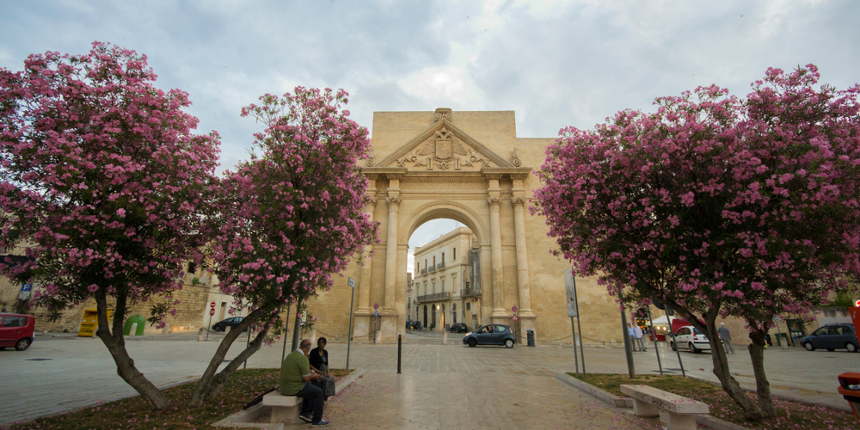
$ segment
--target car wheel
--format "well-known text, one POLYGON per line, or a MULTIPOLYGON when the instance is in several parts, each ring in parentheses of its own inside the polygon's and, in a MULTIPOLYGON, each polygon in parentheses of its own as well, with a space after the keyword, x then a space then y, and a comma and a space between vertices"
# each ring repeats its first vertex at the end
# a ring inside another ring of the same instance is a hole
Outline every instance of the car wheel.
POLYGON ((845 347, 849 353, 850 352, 853 353, 858 351, 858 347, 853 343, 849 342, 847 343, 846 343, 845 347))
POLYGON ((814 351, 815 349, 811 342, 807 342, 803 344, 804 348, 808 351, 814 351))
POLYGON ((826 348, 827 351, 831 352, 835 351, 835 348, 826 348))
POLYGON ((505 343, 506 348, 510 348, 509 349, 514 347, 514 341, 510 339, 507 339, 505 342, 505 343))
POLYGON ((30 345, 31 344, 31 340, 27 338, 23 338, 25 339, 20 339, 15 345, 15 349, 19 351, 23 351, 27 349, 30 345))
POLYGON ((672 343, 670 340, 670 346, 673 351, 677 351, 676 346, 673 341, 672 343))
POLYGON ((689 350, 693 353, 698 353, 701 351, 699 350, 698 350, 692 342, 690 343, 689 344, 689 350))
POLYGON ((477 341, 474 339, 469 339, 468 342, 469 347, 476 347, 477 345, 477 341))
POLYGON ((224 328, 216 325, 217 326, 213 326, 213 330, 217 332, 220 332, 224 330, 224 328))

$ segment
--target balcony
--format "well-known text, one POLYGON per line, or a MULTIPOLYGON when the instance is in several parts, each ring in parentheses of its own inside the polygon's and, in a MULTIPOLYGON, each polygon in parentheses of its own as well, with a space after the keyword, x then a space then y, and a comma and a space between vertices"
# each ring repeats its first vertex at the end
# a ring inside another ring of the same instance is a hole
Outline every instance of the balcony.
POLYGON ((436 264, 436 270, 440 270, 445 267, 445 263, 443 262, 436 264))
POLYGON ((420 273, 421 275, 425 275, 427 273, 427 269, 425 268, 426 269, 421 269, 420 273))
POLYGON ((417 301, 418 303, 431 302, 449 300, 451 297, 451 292, 443 292, 442 293, 438 293, 426 295, 418 296, 417 301))
POLYGON ((477 297, 481 295, 480 291, 476 290, 472 288, 465 288, 460 290, 460 296, 463 297, 477 297))
POLYGON ((436 271, 436 267, 435 266, 431 266, 429 269, 429 273, 430 272, 432 273, 436 271))

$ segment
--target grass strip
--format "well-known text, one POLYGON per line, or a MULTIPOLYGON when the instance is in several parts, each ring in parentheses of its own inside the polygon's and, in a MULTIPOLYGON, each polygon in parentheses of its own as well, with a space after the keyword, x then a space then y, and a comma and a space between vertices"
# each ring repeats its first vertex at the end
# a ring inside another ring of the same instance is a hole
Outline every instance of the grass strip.
MULTIPOLYGON (((710 415, 740 425, 753 429, 808 429, 812 430, 827 429, 857 429, 858 424, 856 418, 850 413, 822 406, 814 406, 773 397, 776 417, 766 420, 754 422, 746 421, 740 408, 721 388, 701 380, 673 375, 639 375, 631 379, 627 374, 588 374, 586 379, 569 372, 568 375, 584 381, 600 389, 621 397, 628 397, 620 391, 620 385, 646 385, 705 403, 710 406, 710 415)), ((757 398, 755 393, 749 393, 753 400, 757 398)))
MULTIPOLYGON (((32 421, 2 426, 3 429, 16 430, 56 429, 60 430, 109 429, 147 430, 158 429, 210 429, 212 424, 240 410, 258 395, 278 385, 280 369, 249 369, 236 371, 212 400, 202 407, 189 410, 181 407, 189 397, 196 381, 163 390, 165 394, 175 406, 166 411, 156 412, 139 396, 124 399, 108 403, 98 404, 69 413, 36 419, 32 421)), ((339 380, 354 370, 333 369, 331 373, 339 380)))

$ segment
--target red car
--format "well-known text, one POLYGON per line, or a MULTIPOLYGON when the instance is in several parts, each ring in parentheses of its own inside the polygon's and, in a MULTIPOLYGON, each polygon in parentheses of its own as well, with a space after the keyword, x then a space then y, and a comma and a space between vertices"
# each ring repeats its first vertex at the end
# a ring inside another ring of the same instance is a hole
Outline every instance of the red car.
POLYGON ((35 320, 33 316, 7 313, 0 313, 0 350, 14 346, 16 350, 21 351, 26 350, 32 343, 34 339, 34 332, 35 320))

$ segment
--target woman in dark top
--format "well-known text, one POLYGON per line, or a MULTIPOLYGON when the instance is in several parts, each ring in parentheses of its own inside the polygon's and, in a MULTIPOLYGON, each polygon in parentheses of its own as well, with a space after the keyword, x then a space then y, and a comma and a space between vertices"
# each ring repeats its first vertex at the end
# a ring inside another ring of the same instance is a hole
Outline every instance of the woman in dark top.
POLYGON ((327 342, 326 338, 320 337, 317 342, 317 348, 311 350, 308 358, 310 366, 316 372, 325 376, 324 378, 317 380, 313 380, 312 383, 322 389, 324 394, 325 399, 335 394, 335 385, 333 377, 329 372, 329 364, 328 353, 325 349, 327 342))

